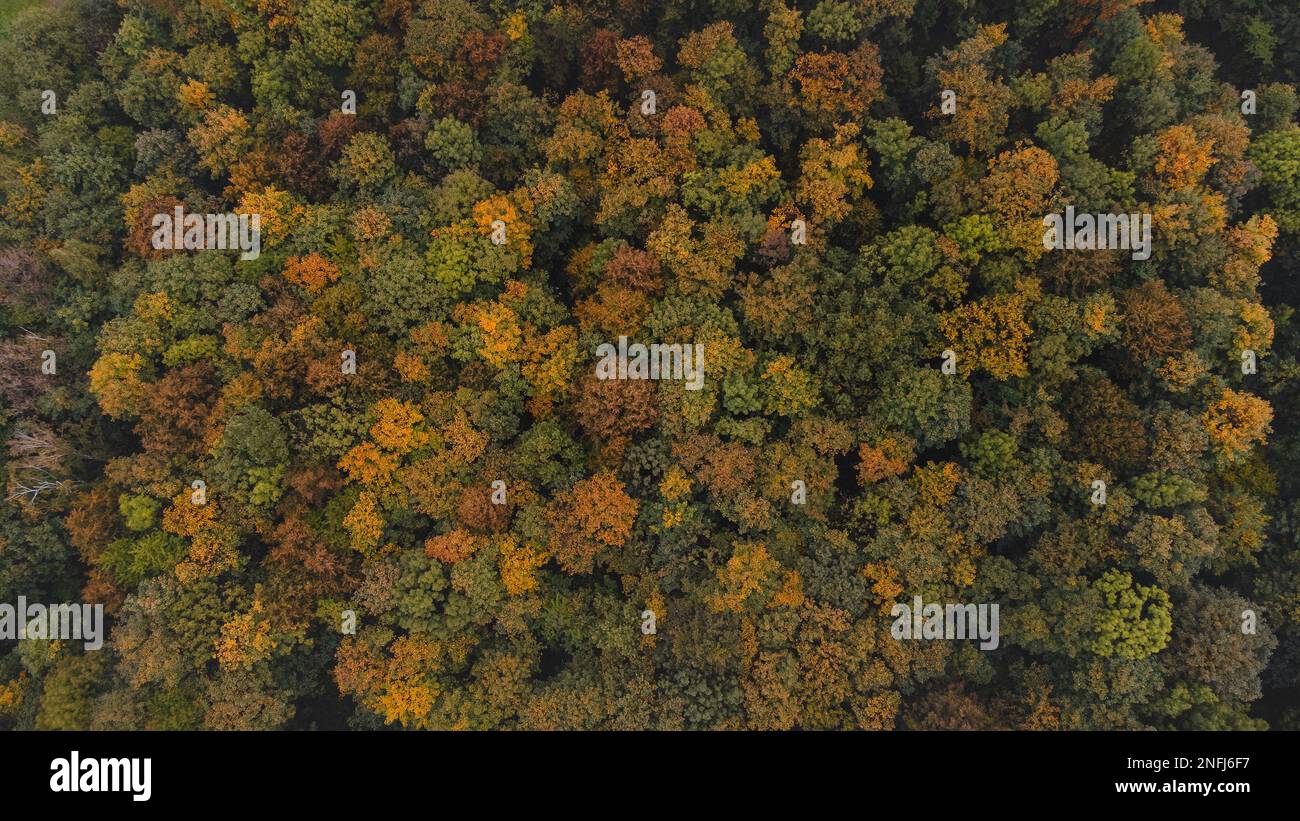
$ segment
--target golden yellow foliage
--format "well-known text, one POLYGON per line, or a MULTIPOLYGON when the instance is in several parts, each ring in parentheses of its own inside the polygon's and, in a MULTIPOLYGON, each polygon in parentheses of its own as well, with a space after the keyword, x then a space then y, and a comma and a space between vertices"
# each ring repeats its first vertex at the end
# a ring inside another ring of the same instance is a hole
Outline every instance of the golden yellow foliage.
POLYGON ((660 492, 668 501, 673 502, 683 499, 691 492, 692 482, 679 465, 673 464, 665 473, 659 485, 660 492))
POLYGON ((384 521, 380 513, 375 494, 369 491, 363 491, 352 509, 344 518, 342 524, 350 532, 352 548, 363 553, 368 553, 378 546, 384 529, 384 521))
POLYGON ((718 612, 740 612, 748 598, 763 587, 781 568, 780 564, 770 556, 765 545, 760 543, 740 542, 735 545, 732 556, 724 567, 717 570, 718 592, 709 597, 709 607, 718 612))
POLYGON ((530 269, 533 246, 531 240, 532 228, 524 218, 520 210, 509 197, 499 194, 475 204, 472 210, 472 220, 481 235, 486 238, 490 238, 493 232, 493 223, 498 220, 505 222, 507 246, 518 253, 523 270, 530 269))
POLYGON ((371 438, 382 448, 402 456, 427 444, 429 438, 427 433, 420 429, 425 417, 415 406, 390 397, 386 397, 378 401, 373 409, 376 419, 370 430, 371 438))
POLYGON ((144 366, 144 359, 138 354, 109 352, 100 356, 89 372, 90 391, 94 394, 105 414, 114 419, 121 419, 137 413, 147 394, 147 388, 139 375, 144 366))
POLYGON ((207 84, 201 81, 192 78, 183 83, 178 92, 178 101, 185 107, 199 112, 210 108, 215 104, 215 96, 207 84))
POLYGON ((1173 125, 1161 132, 1157 139, 1159 152, 1155 162, 1155 170, 1165 185, 1175 190, 1198 185, 1213 162, 1213 142, 1200 140, 1193 129, 1186 125, 1173 125))
POLYGON ((1270 431, 1273 412, 1270 404, 1265 400, 1250 394, 1225 389, 1220 397, 1202 414, 1201 421, 1219 455, 1229 462, 1233 462, 1248 454, 1255 443, 1263 443, 1270 431))
POLYGON ((267 186, 260 192, 247 191, 241 198, 238 211, 242 214, 260 214, 260 227, 263 252, 288 235, 294 225, 300 221, 303 209, 291 194, 273 186, 267 186))
POLYGON ((373 443, 363 442, 350 449, 338 463, 338 467, 346 472, 351 480, 363 485, 380 487, 385 486, 391 482, 398 467, 398 460, 395 456, 385 453, 373 443))
POLYGON ((271 625, 264 615, 261 600, 256 598, 249 612, 236 615, 222 626, 220 635, 215 641, 216 648, 215 657, 221 667, 249 669, 257 662, 269 658, 276 645, 276 641, 271 635, 271 625))
POLYGON ((518 545, 512 537, 504 540, 501 544, 499 566, 503 585, 510 596, 518 596, 538 588, 538 582, 535 571, 547 560, 545 554, 528 546, 518 545))
POLYGON ((797 571, 786 571, 781 587, 776 593, 768 607, 785 607, 793 609, 797 609, 803 605, 805 599, 801 574, 797 571))
POLYGON ((977 369, 983 369, 998 380, 1027 375, 1028 343, 1032 330, 1025 316, 1026 295, 1022 292, 1012 294, 996 294, 968 304, 941 316, 939 326, 950 348, 958 353, 958 366, 962 373, 967 375, 977 369))

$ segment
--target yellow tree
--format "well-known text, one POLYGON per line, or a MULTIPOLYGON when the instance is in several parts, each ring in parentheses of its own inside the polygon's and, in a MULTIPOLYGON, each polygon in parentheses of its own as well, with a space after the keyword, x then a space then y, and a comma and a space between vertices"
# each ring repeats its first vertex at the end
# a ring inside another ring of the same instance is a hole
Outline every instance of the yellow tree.
POLYGON ((939 325, 949 347, 958 354, 958 366, 964 375, 981 368, 999 380, 1027 375, 1028 341, 1033 331, 1026 317, 1026 307, 1035 289, 1031 286, 1010 294, 995 294, 962 306, 940 317, 939 325))
POLYGON ((1202 415, 1201 420, 1219 456, 1229 462, 1237 461, 1249 453, 1254 444, 1263 442, 1270 431, 1273 412, 1270 403, 1251 394, 1225 389, 1219 399, 1212 403, 1202 415))

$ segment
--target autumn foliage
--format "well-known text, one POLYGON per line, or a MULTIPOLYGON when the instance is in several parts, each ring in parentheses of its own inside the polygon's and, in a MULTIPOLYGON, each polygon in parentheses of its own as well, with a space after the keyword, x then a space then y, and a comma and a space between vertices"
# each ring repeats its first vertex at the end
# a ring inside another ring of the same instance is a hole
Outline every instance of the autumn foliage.
POLYGON ((1300 532, 1300 162, 1294 4, 856 0, 501 2, 478 0, 69 0, 35 5, 0 24, 0 602, 104 602, 111 617, 103 651, 72 641, 0 640, 0 729, 1298 729, 1300 532), (899 639, 891 612, 914 600, 1000 607, 998 649, 953 636, 899 639), (260 250, 154 247, 157 215, 259 215, 260 250), (1045 216, 1075 214, 1150 216, 1150 250, 1044 246, 1045 216), (703 374, 640 379, 597 369, 599 348, 623 338, 634 346, 702 348, 703 374), (57 91, 57 114, 41 112, 44 90, 57 91))

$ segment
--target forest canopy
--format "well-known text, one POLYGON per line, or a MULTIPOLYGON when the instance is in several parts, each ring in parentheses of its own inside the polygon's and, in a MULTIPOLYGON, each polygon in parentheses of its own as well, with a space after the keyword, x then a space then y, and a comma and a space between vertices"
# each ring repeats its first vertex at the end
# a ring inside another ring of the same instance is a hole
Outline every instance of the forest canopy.
POLYGON ((0 729, 1300 729, 1300 323, 1299 9, 1261 0, 666 0, 61 0, 26 7, 0 28, 0 601, 103 605, 103 645, 0 631, 0 729), (943 633, 966 605, 995 636, 943 633), (931 630, 928 606, 947 607, 950 623, 931 630))

